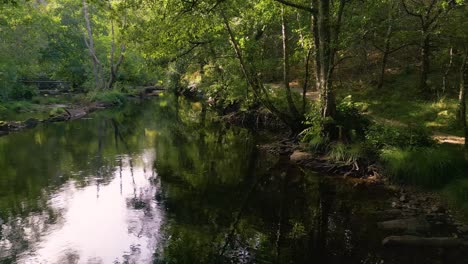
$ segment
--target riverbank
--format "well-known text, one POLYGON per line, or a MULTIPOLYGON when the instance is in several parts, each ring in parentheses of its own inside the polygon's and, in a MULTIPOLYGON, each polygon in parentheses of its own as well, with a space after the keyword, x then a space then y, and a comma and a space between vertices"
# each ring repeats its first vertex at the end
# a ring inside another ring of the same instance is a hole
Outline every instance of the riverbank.
MULTIPOLYGON (((374 223, 386 234, 380 238, 384 247, 417 247, 443 249, 451 249, 468 248, 468 223, 467 212, 462 205, 450 203, 445 193, 432 188, 423 188, 423 186, 413 185, 400 181, 389 175, 383 164, 375 157, 372 162, 364 162, 360 160, 350 161, 346 159, 340 162, 330 157, 329 153, 312 152, 309 144, 300 142, 296 139, 290 138, 288 133, 281 130, 266 132, 276 134, 271 141, 257 147, 278 156, 286 156, 292 164, 304 170, 311 170, 326 175, 331 175, 336 178, 351 186, 359 192, 377 192, 382 197, 388 197, 384 207, 377 212, 378 222, 374 223)), ((240 118, 233 118, 229 116, 229 120, 237 120, 240 118)))
POLYGON ((33 128, 41 123, 60 122, 82 118, 95 111, 119 106, 130 100, 140 100, 151 97, 157 96, 165 90, 160 87, 145 87, 147 88, 137 90, 130 93, 124 93, 113 91, 95 94, 88 97, 84 94, 57 94, 51 98, 47 96, 36 97, 31 101, 7 102, 8 108, 4 107, 4 114, 11 120, 0 120, 0 136, 20 131, 24 129, 33 128))
POLYGON ((445 201, 443 196, 438 193, 407 185, 396 185, 383 173, 381 169, 375 166, 361 169, 366 171, 367 177, 351 177, 344 172, 353 169, 348 166, 341 167, 336 164, 332 164, 324 157, 305 151, 297 145, 289 158, 291 162, 305 169, 309 169, 338 177, 360 191, 365 192, 376 189, 382 192, 382 196, 389 195, 386 208, 378 213, 381 221, 377 223, 378 227, 387 233, 387 237, 382 237, 382 245, 388 246, 451 248, 468 247, 468 222, 464 213, 459 211, 445 201))

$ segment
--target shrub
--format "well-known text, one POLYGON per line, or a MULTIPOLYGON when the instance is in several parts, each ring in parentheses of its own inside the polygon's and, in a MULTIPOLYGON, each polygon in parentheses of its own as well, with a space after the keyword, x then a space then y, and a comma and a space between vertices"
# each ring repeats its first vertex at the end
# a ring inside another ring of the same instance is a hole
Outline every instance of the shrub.
POLYGON ((54 108, 49 111, 49 116, 53 117, 58 116, 63 116, 67 114, 66 110, 64 108, 58 107, 56 108, 54 108))
POLYGON ((299 137, 301 137, 301 141, 308 144, 312 150, 317 151, 324 151, 328 150, 329 144, 329 140, 327 136, 323 135, 322 130, 322 119, 320 115, 318 104, 312 104, 309 110, 305 115, 305 119, 306 119, 305 123, 308 127, 299 134, 299 137))
POLYGON ((38 91, 36 87, 32 86, 20 85, 16 85, 15 87, 10 90, 8 95, 10 99, 19 100, 23 99, 30 100, 36 95, 38 94, 38 91))
POLYGON ((371 122, 361 111, 360 106, 352 101, 350 96, 348 96, 340 102, 340 103, 337 107, 337 114, 335 120, 329 119, 325 120, 320 116, 319 105, 317 104, 312 105, 306 116, 306 123, 309 127, 302 132, 301 132, 300 136, 302 136, 302 141, 310 144, 311 148, 315 150, 327 150, 329 142, 329 138, 323 134, 322 128, 326 123, 330 122, 337 126, 338 126, 340 132, 339 139, 345 143, 360 142, 365 138, 365 132, 371 122))
POLYGON ((377 124, 372 124, 366 132, 366 138, 369 143, 378 149, 385 147, 397 147, 401 148, 412 147, 422 147, 433 146, 435 143, 430 134, 424 127, 401 127, 377 124))
POLYGON ((351 96, 346 96, 337 106, 337 113, 336 118, 334 121, 340 129, 341 133, 341 138, 350 141, 358 141, 364 139, 365 135, 365 132, 371 123, 369 119, 364 115, 362 113, 363 106, 357 103, 353 102, 351 96))
POLYGON ((107 91, 99 92, 94 96, 93 101, 97 101, 110 104, 117 105, 123 105, 128 100, 125 94, 117 90, 110 90, 112 91, 107 91))

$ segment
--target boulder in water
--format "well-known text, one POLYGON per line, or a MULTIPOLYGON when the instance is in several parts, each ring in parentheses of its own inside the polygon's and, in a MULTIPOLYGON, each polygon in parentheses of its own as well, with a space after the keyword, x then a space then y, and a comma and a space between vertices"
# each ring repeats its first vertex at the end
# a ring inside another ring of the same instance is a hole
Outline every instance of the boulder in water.
POLYGON ((406 219, 400 219, 392 220, 381 222, 378 223, 378 226, 382 229, 389 231, 392 231, 408 233, 416 233, 425 232, 429 230, 430 229, 430 225, 425 218, 408 218, 406 219))
POLYGON ((425 247, 448 248, 464 246, 468 246, 468 241, 462 239, 451 237, 428 237, 410 236, 390 236, 385 238, 381 243, 385 246, 402 246, 425 247))
POLYGON ((313 159, 313 155, 310 153, 297 150, 295 150, 290 157, 290 159, 292 162, 301 163, 307 161, 311 161, 309 160, 313 159))

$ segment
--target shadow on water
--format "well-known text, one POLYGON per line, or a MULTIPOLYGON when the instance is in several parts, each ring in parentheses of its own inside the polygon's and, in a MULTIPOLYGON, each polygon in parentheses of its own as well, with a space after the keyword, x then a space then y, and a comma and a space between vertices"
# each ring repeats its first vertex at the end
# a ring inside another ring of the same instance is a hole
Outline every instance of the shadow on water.
POLYGON ((0 138, 0 263, 414 263, 444 263, 446 252, 382 249, 381 240, 386 235, 377 229, 376 222, 380 221, 378 211, 386 207, 388 198, 384 192, 377 190, 361 190, 339 180, 294 167, 287 162, 287 157, 279 157, 255 147, 261 137, 247 130, 214 122, 210 112, 206 112, 200 104, 167 97, 132 105, 118 111, 104 111, 82 120, 46 125, 20 133, 0 138))

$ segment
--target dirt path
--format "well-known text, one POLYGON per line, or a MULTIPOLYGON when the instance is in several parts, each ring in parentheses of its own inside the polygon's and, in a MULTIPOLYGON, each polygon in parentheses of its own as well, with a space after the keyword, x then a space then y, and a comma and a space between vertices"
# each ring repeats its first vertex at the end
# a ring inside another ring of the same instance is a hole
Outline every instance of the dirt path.
POLYGON ((433 132, 433 139, 437 140, 438 142, 442 144, 443 143, 459 145, 464 145, 464 141, 465 141, 464 137, 457 136, 443 133, 442 132, 434 131, 433 132))

